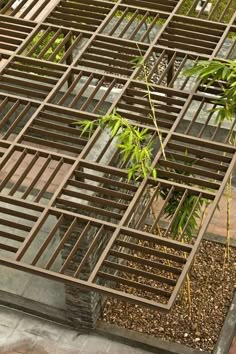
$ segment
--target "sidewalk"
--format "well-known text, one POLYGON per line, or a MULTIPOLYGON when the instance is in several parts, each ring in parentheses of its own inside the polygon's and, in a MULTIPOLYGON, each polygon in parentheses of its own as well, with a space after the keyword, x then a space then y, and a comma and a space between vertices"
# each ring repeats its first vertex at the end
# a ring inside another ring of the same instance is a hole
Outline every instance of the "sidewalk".
POLYGON ((103 354, 107 353, 114 354, 149 354, 149 352, 134 348, 99 336, 80 334, 74 330, 60 325, 28 315, 0 306, 0 353, 3 354, 103 354))
MULTIPOLYGON (((215 212, 212 219, 207 231, 208 232, 212 233, 217 235, 226 236, 227 226, 227 201, 226 194, 225 192, 221 199, 219 205, 219 207, 215 212)), ((230 205, 230 237, 235 238, 236 238, 236 190, 235 186, 232 190, 232 199, 230 205)))

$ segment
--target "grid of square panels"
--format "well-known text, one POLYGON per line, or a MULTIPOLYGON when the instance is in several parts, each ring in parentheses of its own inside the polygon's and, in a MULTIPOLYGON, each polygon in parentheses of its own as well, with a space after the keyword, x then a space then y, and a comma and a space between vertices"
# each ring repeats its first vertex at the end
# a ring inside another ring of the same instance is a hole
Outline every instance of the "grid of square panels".
POLYGON ((6 17, 0 15, 0 48, 1 54, 5 56, 10 55, 15 52, 18 48, 24 41, 31 32, 35 26, 36 25, 32 22, 26 21, 14 18, 6 17))
MULTIPOLYGON (((9 23, 12 29, 7 38, 8 49, 4 43, 0 49, 7 59, 12 56, 3 66, 0 78, 0 132, 0 201, 17 206, 13 213, 21 219, 18 227, 12 218, 4 226, 17 229, 14 241, 21 243, 12 246, 7 230, 3 236, 9 244, 4 248, 27 272, 27 263, 37 274, 59 278, 100 292, 166 310, 170 308, 190 267, 197 250, 194 242, 184 241, 189 220, 185 223, 180 240, 169 239, 181 208, 191 200, 190 215, 198 208, 202 199, 213 204, 212 212, 197 235, 199 244, 235 161, 235 148, 229 145, 236 122, 225 126, 214 124, 214 116, 210 112, 202 118, 202 111, 212 108, 212 97, 217 94, 217 87, 210 87, 208 91, 193 78, 182 77, 184 69, 195 66, 201 59, 210 59, 216 56, 230 58, 234 56, 234 44, 232 40, 236 23, 224 24, 225 12, 217 19, 212 15, 209 22, 204 17, 204 10, 193 17, 191 10, 188 17, 181 15, 181 8, 185 6, 185 0, 120 0, 116 1, 86 0, 65 0, 53 1, 53 7, 48 16, 40 16, 41 6, 32 14, 35 1, 30 9, 26 0, 17 9, 12 9, 13 1, 1 10, 3 39, 5 35, 4 23, 9 23), (150 134, 149 141, 155 140, 151 158, 152 166, 156 168, 158 177, 130 181, 127 175, 128 161, 124 161, 117 145, 117 139, 99 127, 99 117, 112 113, 114 110, 141 132, 146 128, 150 134), (171 199, 178 205, 172 218, 168 218, 166 208, 171 199), (74 124, 83 121, 94 122, 93 129, 84 134, 81 126, 74 124), (28 219, 16 209, 24 204, 34 212, 28 219), (97 259, 85 278, 83 270, 91 259, 97 259), (87 251, 81 257, 81 246, 87 244, 87 251), (29 21, 14 19, 16 14, 29 21), (44 239, 36 237, 43 230, 44 239), (64 262, 57 262, 61 255, 64 262), (164 157, 161 145, 166 149, 164 157), (21 29, 16 21, 21 21, 21 29)), ((7 208, 3 207, 0 211, 4 214, 7 208)), ((225 10, 230 10, 230 1, 225 10)))

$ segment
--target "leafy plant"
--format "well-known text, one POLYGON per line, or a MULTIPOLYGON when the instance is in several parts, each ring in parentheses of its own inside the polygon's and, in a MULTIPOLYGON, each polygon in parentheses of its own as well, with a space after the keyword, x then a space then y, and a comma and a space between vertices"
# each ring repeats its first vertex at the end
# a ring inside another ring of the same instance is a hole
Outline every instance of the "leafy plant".
POLYGON ((236 60, 225 60, 219 61, 214 60, 210 61, 201 61, 195 66, 191 68, 184 71, 184 75, 189 77, 194 75, 204 84, 206 89, 212 85, 219 88, 219 92, 216 97, 213 101, 218 106, 212 110, 217 112, 216 121, 217 123, 221 123, 225 120, 232 120, 234 116, 236 109, 236 60))
MULTIPOLYGON (((26 50, 28 54, 35 46, 35 49, 32 54, 32 58, 36 58, 47 48, 45 52, 42 57, 43 60, 50 60, 51 56, 64 39, 64 35, 62 34, 58 35, 53 41, 51 45, 49 45, 49 43, 55 35, 55 32, 49 32, 47 36, 43 39, 44 33, 45 32, 41 31, 32 39, 32 40, 26 50)), ((55 62, 60 62, 63 57, 65 53, 65 46, 62 46, 62 47, 52 60, 55 62)))
POLYGON ((141 177, 146 177, 150 172, 155 179, 156 177, 156 169, 151 167, 152 159, 152 152, 154 147, 155 137, 150 137, 150 131, 146 128, 141 128, 131 125, 128 120, 124 118, 114 110, 112 113, 99 118, 100 119, 92 121, 88 120, 80 121, 74 123, 82 126, 82 136, 87 130, 91 134, 94 130, 95 125, 99 124, 102 129, 109 129, 112 137, 116 137, 117 141, 117 147, 119 148, 122 158, 122 162, 128 165, 127 173, 128 175, 128 180, 134 179, 138 179, 141 177))
MULTIPOLYGON (((173 221, 170 232, 173 239, 179 239, 183 241, 187 240, 188 242, 192 239, 199 227, 199 221, 201 220, 204 208, 208 203, 207 199, 202 198, 198 198, 198 196, 192 195, 187 195, 182 203, 179 211, 173 221)), ((165 216, 170 219, 173 217, 181 201, 183 195, 182 192, 174 191, 172 196, 169 200, 164 210, 165 216)), ((163 189, 160 193, 163 198, 165 199, 169 191, 163 189)))
MULTIPOLYGON (((202 83, 206 85, 206 89, 212 85, 218 86, 220 89, 219 95, 215 98, 213 103, 218 105, 213 111, 217 111, 216 122, 221 123, 226 120, 232 121, 231 120, 235 119, 236 105, 236 60, 224 60, 218 61, 215 60, 211 61, 201 61, 194 67, 185 71, 183 75, 190 76, 195 75, 202 83)), ((227 187, 227 214, 226 245, 225 259, 229 262, 230 254, 229 248, 230 244, 230 212, 231 208, 232 186, 232 175, 231 175, 228 182, 227 187)), ((235 145, 235 135, 232 133, 228 143, 235 145)))

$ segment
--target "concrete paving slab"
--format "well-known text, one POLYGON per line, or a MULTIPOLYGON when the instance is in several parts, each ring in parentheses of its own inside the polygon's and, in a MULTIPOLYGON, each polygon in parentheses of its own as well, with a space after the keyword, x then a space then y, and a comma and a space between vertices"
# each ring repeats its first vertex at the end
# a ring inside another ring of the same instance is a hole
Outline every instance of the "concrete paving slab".
POLYGON ((0 306, 0 317, 2 322, 6 321, 8 325, 7 327, 0 323, 0 353, 3 354, 73 354, 142 354, 148 354, 148 352, 135 348, 110 340, 98 335, 81 334, 74 330, 67 327, 56 324, 52 322, 28 315, 9 309, 0 306))

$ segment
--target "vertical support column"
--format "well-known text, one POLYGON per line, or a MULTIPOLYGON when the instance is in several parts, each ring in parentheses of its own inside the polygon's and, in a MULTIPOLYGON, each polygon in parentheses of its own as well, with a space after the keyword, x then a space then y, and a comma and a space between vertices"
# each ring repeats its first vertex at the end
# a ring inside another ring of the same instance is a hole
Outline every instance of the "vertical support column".
MULTIPOLYGON (((72 39, 73 34, 71 32, 71 34, 68 40, 65 44, 65 52, 71 47, 73 42, 72 39)), ((67 57, 66 59, 66 63, 69 67, 72 64, 73 60, 73 54, 72 49, 70 53, 67 57)), ((68 85, 68 89, 70 87, 73 82, 74 79, 72 74, 70 74, 67 81, 68 85)))
MULTIPOLYGON (((72 322, 76 329, 84 328, 85 329, 92 329, 96 327, 96 323, 102 312, 102 296, 99 294, 92 291, 83 290, 75 284, 65 284, 65 292, 66 312, 68 317, 72 322)), ((65 270, 64 274, 71 276, 73 277, 78 267, 81 263, 92 241, 94 234, 89 231, 88 232, 83 239, 71 260, 65 270)), ((62 259, 64 265, 70 255, 84 229, 78 225, 64 245, 64 246, 61 252, 62 259)), ((100 255, 99 249, 102 247, 98 244, 97 248, 91 255, 80 273, 80 279, 87 280, 100 255)), ((62 239, 68 229, 68 225, 64 225, 60 227, 60 238, 62 239)))

